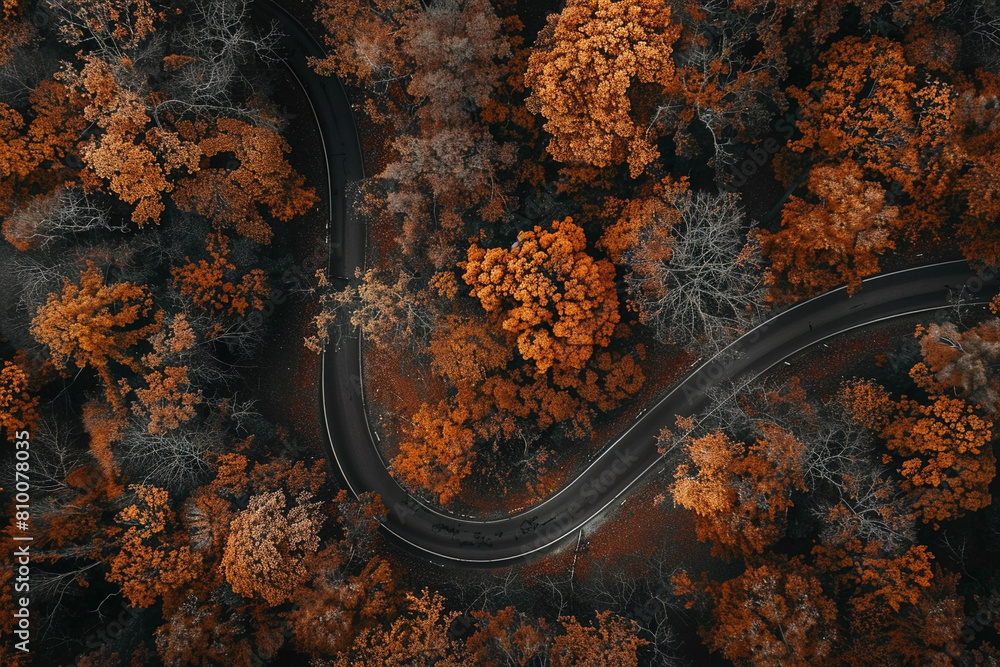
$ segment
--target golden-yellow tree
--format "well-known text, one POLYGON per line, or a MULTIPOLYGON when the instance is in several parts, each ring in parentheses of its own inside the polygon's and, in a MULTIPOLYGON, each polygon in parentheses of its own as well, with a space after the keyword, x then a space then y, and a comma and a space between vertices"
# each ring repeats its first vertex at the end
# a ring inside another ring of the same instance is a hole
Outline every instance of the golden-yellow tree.
POLYGON ((281 489, 251 497, 248 507, 237 515, 231 525, 221 564, 227 580, 235 592, 246 597, 261 596, 269 605, 277 605, 290 599, 297 586, 306 580, 310 573, 307 559, 319 549, 319 531, 322 525, 319 502, 311 502, 308 495, 300 497, 289 507, 284 493, 281 489))
POLYGON ((627 161, 631 175, 637 177, 658 157, 652 125, 660 98, 676 84, 672 52, 681 27, 671 22, 671 6, 662 0, 569 0, 560 14, 551 16, 548 24, 539 35, 525 74, 525 81, 532 91, 527 103, 529 109, 546 117, 545 129, 553 136, 547 148, 554 158, 563 162, 604 167, 627 161))
POLYGON ((121 585, 123 594, 134 607, 148 607, 164 596, 173 593, 199 576, 202 559, 184 543, 187 535, 177 530, 176 518, 170 507, 166 490, 144 485, 132 485, 128 488, 134 495, 134 502, 120 511, 115 518, 115 526, 108 531, 116 549, 109 562, 108 580, 121 585))
POLYGON ((720 431, 686 440, 684 451, 688 461, 678 466, 670 490, 675 503, 695 512, 695 525, 700 540, 711 541, 714 556, 756 558, 784 535, 787 510, 793 505, 792 493, 807 491, 801 464, 804 446, 792 433, 773 424, 763 423, 761 437, 749 447, 720 431))
POLYGON ((550 231, 537 226, 533 230, 523 231, 510 249, 496 248, 485 249, 474 243, 469 249, 463 278, 488 313, 498 312, 503 315, 503 329, 517 334, 517 345, 522 358, 533 363, 539 373, 554 370, 578 371, 584 367, 597 348, 607 347, 619 319, 617 294, 615 290, 613 265, 605 260, 596 260, 586 252, 586 239, 582 229, 568 218, 552 223, 550 231))
POLYGON ((160 330, 163 312, 155 308, 149 288, 128 282, 106 283, 103 273, 89 261, 76 283, 66 279, 61 293, 49 295, 46 304, 39 308, 31 323, 31 333, 38 342, 48 347, 56 368, 65 368, 70 360, 79 368, 90 367, 103 381, 108 401, 117 406, 121 405, 117 379, 122 367, 139 372, 135 346, 160 330))

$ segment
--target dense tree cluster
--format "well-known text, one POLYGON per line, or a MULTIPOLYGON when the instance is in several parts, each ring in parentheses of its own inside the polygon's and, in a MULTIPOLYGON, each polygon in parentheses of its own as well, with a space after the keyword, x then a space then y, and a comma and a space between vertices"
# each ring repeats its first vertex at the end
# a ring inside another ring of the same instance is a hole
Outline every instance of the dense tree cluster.
MULTIPOLYGON (((287 232, 321 201, 284 132, 288 113, 270 99, 283 85, 275 30, 250 19, 250 0, 2 0, 0 17, 0 432, 12 442, 31 432, 33 621, 50 641, 39 660, 96 665, 310 664, 319 667, 431 665, 669 667, 709 653, 738 665, 967 665, 996 663, 996 619, 970 625, 968 615, 986 606, 997 572, 983 564, 996 549, 996 416, 1000 403, 1000 320, 957 318, 918 326, 912 347, 864 378, 816 390, 817 378, 713 391, 705 413, 680 418, 659 436, 667 474, 653 479, 652 525, 690 515, 690 535, 706 544, 704 557, 617 538, 603 561, 597 538, 547 561, 430 587, 378 537, 389 510, 371 493, 351 498, 297 442, 297 429, 257 414, 245 372, 276 328, 277 283, 293 258, 287 232), (106 625, 105 607, 119 601, 130 614, 126 630, 94 647, 66 619, 106 625)), ((535 4, 511 0, 323 0, 307 7, 328 53, 309 65, 347 83, 371 177, 349 189, 349 205, 370 240, 363 266, 350 276, 315 275, 308 348, 362 343, 366 364, 365 404, 397 408, 378 425, 391 474, 424 502, 467 514, 526 506, 553 492, 623 421, 630 400, 651 400, 695 359, 715 355, 768 316, 768 308, 842 286, 853 296, 888 262, 905 264, 929 241, 984 267, 999 264, 1000 15, 989 0, 573 0, 535 4)), ((9 549, 0 559, 0 635, 12 636, 14 563, 9 549)), ((0 664, 25 662, 6 642, 0 664)))
MULTIPOLYGON (((698 420, 678 419, 679 433, 663 432, 664 447, 679 441, 684 458, 669 489, 675 503, 694 511, 698 539, 711 542, 713 553, 742 560, 746 568, 736 577, 718 582, 704 573, 698 581, 683 571, 674 574, 675 590, 701 617, 700 631, 706 645, 728 659, 762 665, 869 664, 873 658, 895 664, 966 664, 996 653, 988 644, 979 649, 961 643, 963 598, 957 587, 961 577, 935 561, 946 553, 931 546, 941 542, 922 535, 922 523, 939 532, 966 514, 983 510, 993 502, 988 489, 995 476, 991 422, 982 408, 944 394, 926 365, 938 354, 924 327, 917 327, 926 355, 909 374, 915 398, 896 396, 872 380, 851 380, 824 403, 809 399, 797 383, 779 392, 762 386, 720 396, 716 413, 698 420), (803 553, 791 534, 811 544, 803 553), (739 440, 757 436, 749 447, 739 440)), ((932 326, 934 334, 956 329, 954 325, 932 326)))

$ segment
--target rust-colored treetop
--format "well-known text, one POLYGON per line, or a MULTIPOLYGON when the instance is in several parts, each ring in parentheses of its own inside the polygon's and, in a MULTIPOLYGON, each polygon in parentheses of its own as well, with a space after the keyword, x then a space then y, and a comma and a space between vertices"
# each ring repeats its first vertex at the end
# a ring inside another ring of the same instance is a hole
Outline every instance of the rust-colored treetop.
POLYGON ((119 363, 137 372, 138 368, 133 346, 160 330, 163 312, 154 308, 152 297, 147 287, 126 282, 106 283, 102 272, 90 261, 87 267, 81 271, 78 282, 66 281, 60 294, 50 294, 47 303, 39 309, 32 321, 31 332, 38 342, 49 347, 56 368, 65 368, 70 358, 78 368, 92 367, 103 380, 110 402, 120 404, 120 398, 115 391, 114 373, 109 364, 119 363))
POLYGON ((525 79, 532 92, 527 103, 530 110, 546 117, 545 129, 553 136, 547 148, 554 158, 563 162, 604 167, 628 161, 631 176, 636 177, 658 156, 650 126, 659 96, 675 83, 675 71, 671 53, 682 29, 671 22, 671 8, 662 0, 570 0, 561 13, 550 18, 550 24, 539 34, 535 51, 530 57, 525 79))
POLYGON ((231 315, 246 316, 248 311, 259 311, 263 309, 267 297, 270 292, 265 273, 260 269, 253 269, 246 273, 237 281, 237 271, 229 256, 229 239, 220 232, 209 234, 206 240, 206 250, 211 260, 201 259, 194 261, 186 257, 184 265, 172 267, 173 285, 196 306, 216 316, 231 315))
POLYGON ((503 328, 518 335, 517 343, 521 356, 534 364, 540 374, 555 366, 581 370, 597 348, 607 346, 619 318, 613 265, 606 260, 596 260, 586 253, 586 239, 581 228, 568 218, 553 223, 550 231, 537 226, 533 230, 523 231, 510 249, 498 248, 483 249, 476 242, 469 248, 464 279, 487 312, 498 312, 504 316, 503 328))
POLYGON ((807 667, 820 663, 834 652, 839 633, 836 603, 825 594, 816 569, 795 558, 790 560, 779 556, 771 562, 748 568, 739 576, 721 583, 710 581, 694 582, 684 571, 674 576, 675 591, 681 595, 692 597, 689 606, 699 599, 708 602, 711 609, 709 621, 699 631, 708 647, 731 660, 757 665, 807 667))
POLYGON ((305 178, 291 167, 284 156, 291 150, 287 142, 271 128, 255 125, 241 119, 219 118, 214 124, 182 123, 178 134, 186 141, 197 141, 198 152, 207 159, 223 154, 232 154, 236 159, 226 166, 200 168, 190 176, 179 181, 173 199, 180 209, 203 215, 218 228, 234 228, 238 234, 264 244, 269 243, 274 233, 264 216, 265 212, 279 221, 286 222, 310 209, 318 200, 313 188, 304 187, 305 178))
POLYGON ((173 527, 176 517, 170 506, 167 492, 160 488, 142 485, 132 485, 128 488, 134 495, 135 501, 121 510, 115 518, 118 550, 110 560, 110 569, 106 579, 122 586, 123 593, 132 604, 138 607, 149 607, 160 597, 179 587, 186 585, 196 577, 201 565, 201 558, 183 543, 184 535, 173 527))
POLYGON ((898 223, 898 207, 886 204, 887 194, 879 183, 865 180, 856 164, 850 161, 814 167, 809 173, 808 186, 813 196, 808 199, 792 195, 782 210, 782 229, 775 234, 764 230, 759 233, 763 250, 770 260, 771 268, 768 278, 773 284, 780 276, 788 284, 791 292, 801 295, 813 295, 845 283, 851 295, 861 288, 862 279, 879 272, 879 256, 895 247, 893 229, 898 223))
MULTIPOLYGON (((165 93, 152 87, 147 74, 125 60, 111 62, 91 52, 35 85, 30 97, 30 114, 23 114, 0 102, 0 210, 2 214, 67 186, 81 186, 84 192, 111 195, 132 208, 131 220, 137 227, 159 223, 167 208, 167 196, 182 210, 202 214, 218 228, 234 228, 238 234, 265 244, 274 235, 267 217, 286 222, 308 210, 318 201, 313 189, 305 186, 305 177, 292 168, 285 157, 291 148, 275 129, 275 122, 267 116, 230 118, 224 113, 233 109, 203 108, 181 115, 172 110, 165 93), (233 157, 219 165, 210 162, 220 156, 233 157)), ((5 220, 4 235, 22 249, 28 248, 25 238, 5 220)))
POLYGON ((309 494, 305 494, 289 507, 284 492, 277 490, 252 497, 247 508, 233 520, 222 560, 222 566, 227 580, 235 592, 246 597, 260 596, 270 604, 275 605, 288 600, 297 586, 307 579, 309 572, 304 560, 319 549, 318 533, 322 524, 321 503, 309 501, 309 494))
POLYGON ((444 400, 436 406, 424 405, 413 417, 408 439, 401 443, 399 455, 393 460, 392 471, 411 486, 432 491, 443 505, 459 494, 461 480, 472 471, 474 456, 472 450, 475 440, 474 432, 466 423, 469 417, 468 410, 463 407, 450 408, 444 400))
POLYGON ((36 410, 38 403, 38 396, 32 396, 29 390, 29 376, 19 365, 10 361, 4 360, 0 370, 0 432, 6 432, 8 438, 13 440, 16 432, 34 426, 39 419, 36 410))
POLYGON ((793 505, 791 497, 795 491, 807 491, 801 461, 805 447, 788 431, 773 424, 761 424, 762 437, 748 447, 719 430, 687 441, 683 449, 688 461, 678 466, 670 490, 676 504, 696 512, 695 525, 700 540, 712 542, 712 553, 716 555, 750 558, 758 556, 784 535, 787 510, 793 505))
POLYGON ((929 404, 904 397, 899 403, 899 410, 895 419, 882 433, 888 448, 902 457, 901 473, 904 479, 903 488, 910 494, 913 505, 921 519, 936 526, 939 521, 955 518, 990 505, 991 499, 989 487, 996 473, 996 462, 990 445, 993 425, 991 421, 975 414, 971 405, 961 398, 931 395, 929 404))

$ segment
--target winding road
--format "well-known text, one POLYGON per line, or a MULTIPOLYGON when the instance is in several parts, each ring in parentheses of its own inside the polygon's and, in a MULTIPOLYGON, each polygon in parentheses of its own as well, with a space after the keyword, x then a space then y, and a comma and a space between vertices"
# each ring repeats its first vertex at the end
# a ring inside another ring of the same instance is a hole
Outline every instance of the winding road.
MULTIPOLYGON (((884 274, 865 280, 862 290, 851 299, 842 287, 779 312, 691 372, 662 400, 646 409, 630 427, 602 449, 584 471, 554 495, 524 511, 496 520, 481 520, 442 513, 413 497, 392 478, 377 448, 367 420, 362 388, 361 345, 357 338, 348 339, 340 349, 326 351, 322 361, 321 398, 332 460, 347 488, 356 495, 368 491, 378 491, 390 512, 382 527, 387 538, 411 552, 439 564, 495 567, 531 559, 576 538, 577 531, 618 501, 662 462, 654 439, 663 426, 674 423, 675 415, 695 416, 710 408, 706 389, 729 379, 754 377, 798 353, 839 334, 903 315, 949 310, 949 295, 964 286, 972 304, 988 301, 996 291, 996 277, 978 274, 958 259, 884 274)), ((311 100, 329 164, 331 274, 346 277, 365 261, 365 225, 347 210, 343 192, 348 182, 363 177, 361 152, 347 95, 337 80, 314 75, 305 63, 305 55, 322 56, 322 49, 291 16, 268 0, 259 0, 255 10, 262 17, 278 21, 290 43, 286 63, 311 100)))

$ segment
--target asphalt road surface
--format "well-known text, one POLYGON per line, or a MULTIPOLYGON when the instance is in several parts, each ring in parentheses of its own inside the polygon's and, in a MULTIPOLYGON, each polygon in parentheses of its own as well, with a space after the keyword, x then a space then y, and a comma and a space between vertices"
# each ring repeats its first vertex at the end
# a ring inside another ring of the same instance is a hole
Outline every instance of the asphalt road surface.
MULTIPOLYGON (((866 280, 862 290, 850 299, 842 287, 777 313, 713 358, 702 363, 657 404, 649 407, 622 435, 606 445, 583 472, 554 495, 526 510, 502 519, 485 521, 441 513, 408 494, 392 477, 378 451, 367 420, 362 389, 361 347, 358 338, 346 339, 339 349, 326 351, 322 364, 321 397, 332 459, 344 483, 353 494, 376 490, 390 511, 382 527, 388 539, 435 563, 489 567, 532 559, 576 538, 578 530, 626 495, 628 491, 661 463, 655 438, 663 426, 674 424, 675 415, 696 416, 711 408, 706 390, 730 379, 747 379, 759 375, 791 356, 838 334, 899 316, 925 312, 929 319, 949 310, 949 296, 965 287, 971 303, 987 302, 996 292, 996 277, 977 274, 964 261, 956 260, 879 275, 866 280)), ((322 56, 322 50, 293 17, 268 0, 258 0, 258 17, 278 21, 287 38, 286 63, 311 100, 328 158, 331 198, 330 221, 330 273, 348 277, 365 261, 365 224, 345 208, 345 184, 364 176, 360 145, 347 95, 337 79, 315 76, 306 65, 305 55, 322 56)))

